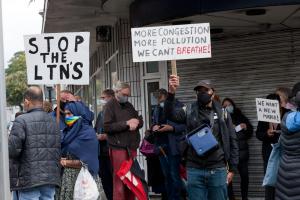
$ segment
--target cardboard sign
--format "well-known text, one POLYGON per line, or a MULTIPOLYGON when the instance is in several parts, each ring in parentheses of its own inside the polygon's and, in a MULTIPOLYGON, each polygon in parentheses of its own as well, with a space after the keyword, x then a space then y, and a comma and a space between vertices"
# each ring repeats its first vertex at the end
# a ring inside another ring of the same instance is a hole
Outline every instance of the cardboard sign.
POLYGON ((279 101, 275 100, 264 99, 260 98, 256 98, 256 105, 257 111, 258 121, 261 121, 275 123, 281 123, 280 114, 280 105, 279 101))
POLYGON ((89 85, 89 44, 90 32, 79 32, 77 33, 56 33, 33 35, 24 36, 27 71, 28 84, 59 84, 82 85, 89 85))
POLYGON ((173 60, 188 59, 205 58, 210 58, 211 56, 210 26, 209 23, 204 23, 200 24, 177 25, 171 26, 148 27, 140 28, 132 28, 131 30, 132 40, 133 62, 143 62, 152 61, 173 60))

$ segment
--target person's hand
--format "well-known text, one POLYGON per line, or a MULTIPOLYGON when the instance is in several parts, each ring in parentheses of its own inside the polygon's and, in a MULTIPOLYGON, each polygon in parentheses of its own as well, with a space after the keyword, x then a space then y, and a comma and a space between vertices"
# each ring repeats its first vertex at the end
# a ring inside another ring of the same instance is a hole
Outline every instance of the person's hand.
POLYGON ((241 123, 240 126, 242 129, 247 130, 247 125, 245 123, 241 123))
POLYGON ((227 175, 227 184, 231 183, 233 179, 234 175, 234 173, 232 172, 228 172, 227 175))
POLYGON ((269 137, 273 137, 275 132, 273 129, 269 129, 267 130, 267 134, 269 137))
POLYGON ((161 126, 163 126, 163 127, 159 129, 158 128, 158 132, 172 132, 174 129, 172 126, 165 124, 161 126))
POLYGON ((153 133, 154 132, 159 130, 160 126, 158 125, 154 125, 152 128, 153 133))
POLYGON ((174 75, 170 75, 169 82, 169 92, 173 94, 175 94, 177 89, 179 86, 179 76, 174 75))
POLYGON ((65 158, 61 158, 60 163, 62 167, 66 167, 67 163, 67 159, 65 158))
POLYGON ((129 120, 125 123, 129 126, 130 131, 135 131, 137 128, 139 124, 139 120, 135 118, 133 118, 129 120))
POLYGON ((107 134, 103 133, 105 134, 98 134, 97 137, 98 140, 103 141, 107 140, 107 134))
POLYGON ((70 101, 77 101, 77 100, 74 95, 70 94, 67 94, 66 98, 68 98, 65 100, 70 101))

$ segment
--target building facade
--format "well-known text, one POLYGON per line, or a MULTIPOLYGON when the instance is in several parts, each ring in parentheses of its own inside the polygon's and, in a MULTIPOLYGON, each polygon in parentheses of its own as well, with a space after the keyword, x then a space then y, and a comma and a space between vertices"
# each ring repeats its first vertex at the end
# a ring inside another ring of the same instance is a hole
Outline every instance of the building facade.
MULTIPOLYGON (((132 57, 130 28, 145 26, 209 22, 211 26, 212 50, 212 58, 206 59, 182 60, 177 62, 178 73, 181 78, 181 86, 177 94, 178 99, 185 103, 192 102, 195 98, 193 88, 197 81, 203 79, 211 79, 216 87, 216 92, 222 98, 229 97, 233 99, 249 119, 255 128, 257 124, 255 98, 263 98, 268 94, 274 92, 277 87, 290 87, 299 80, 300 74, 300 1, 279 0, 249 1, 242 0, 234 3, 221 3, 215 0, 205 1, 188 0, 184 1, 174 0, 135 0, 119 0, 68 0, 64 1, 46 1, 43 32, 52 32, 91 31, 90 86, 69 86, 74 92, 82 97, 96 113, 102 108, 96 103, 103 89, 113 87, 117 80, 128 82, 131 86, 132 94, 130 101, 145 119, 145 125, 143 131, 150 126, 152 108, 157 104, 155 97, 155 91, 160 88, 167 88, 168 78, 170 71, 170 63, 165 61, 161 62, 133 63, 132 57), (101 37, 109 37, 98 43, 96 31, 98 26, 105 30, 101 37)), ((261 142, 257 140, 254 133, 249 142, 250 152, 249 170, 250 178, 249 197, 258 197, 263 196, 262 180, 263 174, 263 168, 261 152, 261 142)), ((138 160, 146 167, 144 158, 140 155, 138 160)), ((234 184, 238 187, 239 179, 236 175, 234 184)))

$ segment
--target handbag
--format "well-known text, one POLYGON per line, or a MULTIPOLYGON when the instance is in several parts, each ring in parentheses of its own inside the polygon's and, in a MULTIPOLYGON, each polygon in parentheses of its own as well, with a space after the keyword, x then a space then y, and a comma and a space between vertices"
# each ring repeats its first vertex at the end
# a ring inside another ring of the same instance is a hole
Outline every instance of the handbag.
POLYGON ((275 186, 277 180, 277 176, 280 162, 281 158, 281 149, 280 140, 279 138, 278 143, 274 144, 272 144, 273 149, 272 150, 269 158, 265 175, 263 181, 263 186, 275 186))
POLYGON ((157 155, 155 151, 155 146, 156 145, 152 144, 145 139, 143 139, 139 150, 140 150, 140 151, 144 156, 149 157, 155 156, 157 155))
POLYGON ((212 132, 212 130, 209 125, 205 124, 197 128, 192 131, 186 135, 186 139, 188 144, 191 145, 199 157, 200 156, 204 156, 208 154, 210 152, 218 148, 218 142, 212 132))

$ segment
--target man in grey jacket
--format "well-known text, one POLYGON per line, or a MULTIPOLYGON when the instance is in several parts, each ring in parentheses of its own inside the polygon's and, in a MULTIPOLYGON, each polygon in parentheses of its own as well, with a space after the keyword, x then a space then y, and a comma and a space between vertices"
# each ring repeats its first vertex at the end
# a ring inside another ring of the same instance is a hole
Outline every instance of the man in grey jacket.
POLYGON ((9 138, 10 175, 11 190, 15 192, 19 200, 54 200, 55 187, 60 186, 60 133, 54 119, 47 113, 43 111, 43 94, 41 89, 35 85, 26 90, 24 97, 24 108, 27 112, 15 119, 9 138))

